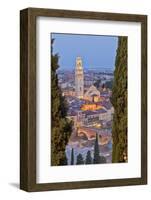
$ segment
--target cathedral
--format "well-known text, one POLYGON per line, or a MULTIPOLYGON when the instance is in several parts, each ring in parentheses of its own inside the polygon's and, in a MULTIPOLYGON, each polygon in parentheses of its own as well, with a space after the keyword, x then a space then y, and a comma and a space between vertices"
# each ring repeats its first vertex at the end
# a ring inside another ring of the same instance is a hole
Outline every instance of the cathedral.
POLYGON ((82 61, 81 57, 77 57, 76 59, 75 74, 75 96, 79 98, 79 99, 83 99, 91 101, 95 101, 96 102, 100 100, 100 93, 94 85, 91 85, 89 89, 84 93, 84 72, 83 68, 82 61))

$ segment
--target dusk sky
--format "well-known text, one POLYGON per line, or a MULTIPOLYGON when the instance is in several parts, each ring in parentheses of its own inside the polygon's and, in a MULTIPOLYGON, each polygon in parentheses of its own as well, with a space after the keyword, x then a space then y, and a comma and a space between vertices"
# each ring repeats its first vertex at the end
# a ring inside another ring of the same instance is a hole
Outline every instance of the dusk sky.
POLYGON ((63 34, 53 33, 50 37, 55 39, 53 46, 53 53, 58 53, 59 57, 59 63, 60 69, 74 69, 75 65, 76 57, 80 56, 82 58, 83 64, 84 69, 97 68, 114 69, 116 52, 118 41, 118 37, 114 36, 104 36, 92 35, 70 34, 63 34))

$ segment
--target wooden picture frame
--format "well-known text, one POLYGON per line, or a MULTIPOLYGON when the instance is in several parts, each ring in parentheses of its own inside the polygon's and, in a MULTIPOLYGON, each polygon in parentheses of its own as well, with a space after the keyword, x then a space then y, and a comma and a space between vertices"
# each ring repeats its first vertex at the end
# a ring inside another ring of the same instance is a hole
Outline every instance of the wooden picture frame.
POLYGON ((33 8, 28 8, 20 11, 20 17, 20 189, 31 192, 36 191, 59 190, 71 189, 92 188, 106 187, 113 186, 117 186, 136 185, 147 184, 147 15, 123 14, 114 13, 92 12, 84 11, 62 10, 49 9, 33 8), (137 178, 114 179, 106 180, 94 180, 84 181, 70 182, 48 183, 36 183, 36 19, 40 16, 49 17, 77 19, 82 19, 111 21, 132 22, 141 22, 141 177, 137 178))

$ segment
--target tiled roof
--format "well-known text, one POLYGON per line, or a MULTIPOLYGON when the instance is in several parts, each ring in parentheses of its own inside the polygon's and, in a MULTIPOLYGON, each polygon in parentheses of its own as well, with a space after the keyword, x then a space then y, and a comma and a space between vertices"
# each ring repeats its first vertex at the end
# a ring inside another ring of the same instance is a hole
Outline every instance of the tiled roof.
POLYGON ((105 113, 108 112, 104 109, 99 109, 101 110, 94 111, 99 114, 101 113, 105 113))
POLYGON ((87 110, 88 111, 83 111, 83 114, 88 115, 94 115, 95 113, 95 111, 91 111, 87 110))
POLYGON ((69 111, 68 114, 70 116, 76 116, 78 114, 76 112, 72 110, 73 111, 69 111))

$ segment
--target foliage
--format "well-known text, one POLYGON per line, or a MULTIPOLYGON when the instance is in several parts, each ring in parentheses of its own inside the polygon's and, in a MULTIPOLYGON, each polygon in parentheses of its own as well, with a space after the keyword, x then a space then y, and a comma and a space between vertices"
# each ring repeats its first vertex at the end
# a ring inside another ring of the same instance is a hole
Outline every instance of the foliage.
POLYGON ((112 91, 112 96, 111 101, 114 108, 114 112, 112 128, 113 145, 112 158, 112 162, 116 163, 117 162, 126 162, 127 160, 127 37, 119 37, 118 43, 118 47, 116 57, 113 86, 112 91))
POLYGON ((90 151, 87 151, 86 160, 85 159, 85 164, 92 164, 92 160, 91 153, 90 151))
POLYGON ((96 164, 100 163, 100 159, 99 150, 98 137, 97 133, 96 136, 94 147, 94 154, 93 163, 96 164))
POLYGON ((74 165, 74 149, 72 147, 71 154, 71 165, 74 165))
POLYGON ((106 163, 106 158, 104 156, 100 156, 100 163, 103 163, 101 164, 106 163))
POLYGON ((84 164, 84 160, 82 156, 82 154, 78 154, 77 159, 77 160, 76 164, 79 165, 84 164))
MULTIPOLYGON (((72 131, 72 126, 70 121, 66 118, 67 112, 67 104, 64 97, 62 96, 61 91, 58 85, 58 79, 56 71, 59 67, 58 62, 59 58, 58 54, 53 55, 53 49, 52 47, 51 56, 51 118, 51 165, 54 166, 63 165, 67 165, 67 161, 65 153, 65 149, 72 131)), ((53 45, 54 39, 51 42, 53 47, 53 45)))

